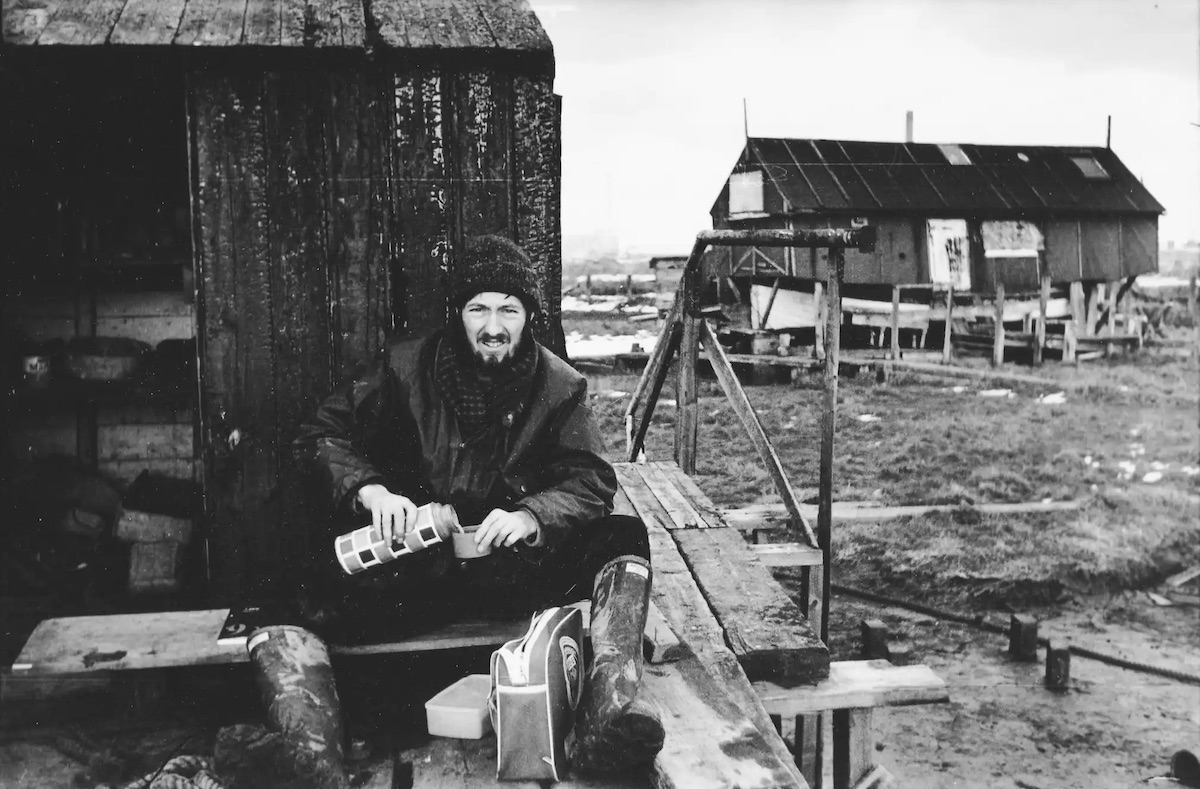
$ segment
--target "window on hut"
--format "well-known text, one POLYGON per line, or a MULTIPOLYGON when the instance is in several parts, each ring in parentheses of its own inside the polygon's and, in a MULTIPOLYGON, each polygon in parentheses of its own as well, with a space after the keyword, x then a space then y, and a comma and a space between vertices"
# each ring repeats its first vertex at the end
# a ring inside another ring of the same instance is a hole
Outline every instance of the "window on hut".
POLYGON ((1093 179, 1108 179, 1111 177, 1094 156, 1090 155, 1071 156, 1070 158, 1075 165, 1081 171, 1086 178, 1093 179))
POLYGON ((752 213, 760 214, 764 212, 763 183, 762 172, 758 170, 731 174, 729 181, 729 215, 747 214, 752 213))

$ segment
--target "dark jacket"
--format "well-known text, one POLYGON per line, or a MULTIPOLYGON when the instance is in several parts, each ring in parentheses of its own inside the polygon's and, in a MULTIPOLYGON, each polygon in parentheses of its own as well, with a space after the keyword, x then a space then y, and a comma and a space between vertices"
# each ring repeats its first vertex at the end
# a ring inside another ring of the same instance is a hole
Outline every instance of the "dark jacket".
POLYGON ((476 524, 493 508, 529 510, 539 522, 547 547, 554 548, 572 530, 611 512, 616 486, 615 472, 602 456, 604 447, 587 399, 587 380, 540 344, 527 399, 477 437, 465 442, 454 417, 434 388, 434 361, 442 333, 428 338, 394 341, 377 364, 341 387, 321 405, 313 419, 301 426, 295 445, 300 460, 314 468, 336 511, 350 512, 362 485, 379 482, 420 504, 431 500, 455 505, 464 526, 476 524))

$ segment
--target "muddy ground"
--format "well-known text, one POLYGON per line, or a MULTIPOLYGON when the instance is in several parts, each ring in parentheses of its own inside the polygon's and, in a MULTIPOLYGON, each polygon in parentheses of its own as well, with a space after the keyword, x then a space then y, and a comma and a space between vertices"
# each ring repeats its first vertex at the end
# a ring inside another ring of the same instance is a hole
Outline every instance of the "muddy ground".
MULTIPOLYGON (((900 375, 883 386, 867 375, 841 380, 833 499, 888 504, 954 504, 954 510, 920 518, 835 525, 833 582, 1007 626, 1014 611, 1036 615, 1041 635, 1115 657, 1200 676, 1200 600, 1195 587, 1173 590, 1169 607, 1153 603, 1149 592, 1166 593, 1165 577, 1200 563, 1200 444, 1197 364, 1170 347, 1083 365, 1013 370, 1057 380, 1061 386, 1024 386, 900 375), (1077 500, 1079 511, 1006 517, 980 515, 975 503, 1077 500)), ((831 601, 831 647, 837 660, 855 658, 860 648, 859 623, 865 619, 884 619, 894 643, 906 644, 950 684, 951 703, 877 712, 878 760, 909 787, 1125 788, 1165 774, 1176 749, 1200 747, 1200 687, 1073 656, 1070 690, 1059 694, 1043 688, 1045 649, 1034 664, 1009 660, 1007 636, 838 594, 831 601)), ((698 475, 701 486, 722 507, 778 501, 724 396, 713 382, 702 383, 698 475)), ((821 379, 802 375, 792 384, 748 387, 750 397, 802 497, 814 495, 818 467, 821 379)), ((594 376, 595 404, 617 455, 624 440, 621 415, 636 379, 594 376)), ((674 409, 668 387, 647 444, 650 458, 671 458, 674 409)), ((782 582, 798 595, 798 575, 779 570, 782 582)))

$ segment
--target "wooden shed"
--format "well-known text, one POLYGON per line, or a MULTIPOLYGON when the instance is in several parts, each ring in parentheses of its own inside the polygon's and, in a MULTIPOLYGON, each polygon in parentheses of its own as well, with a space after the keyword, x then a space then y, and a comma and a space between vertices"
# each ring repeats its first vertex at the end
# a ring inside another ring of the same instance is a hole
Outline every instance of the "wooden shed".
MULTIPOLYGON (((320 513, 305 491, 289 449, 294 429, 350 368, 374 356, 389 333, 422 332, 442 326, 446 316, 445 283, 463 236, 486 232, 511 236, 531 252, 550 295, 560 291, 560 98, 553 93, 554 59, 551 43, 525 0, 18 0, 4 3, 0 59, 2 232, 7 456, 17 464, 62 451, 125 483, 144 469, 197 480, 204 490, 203 538, 210 593, 225 599, 253 578, 286 578, 307 551, 307 521, 320 513), (90 337, 124 337, 153 346, 138 375, 99 386, 60 375, 60 350, 90 337), (32 385, 19 360, 50 353, 55 365, 49 384, 32 385)), ((557 299, 549 299, 540 337, 561 350, 557 299)))
MULTIPOLYGON (((879 236, 874 253, 846 252, 847 285, 949 283, 959 291, 992 293, 999 282, 1010 292, 1037 289, 1041 276, 1049 275, 1054 283, 1108 282, 1157 271, 1157 219, 1164 209, 1109 147, 1021 146, 873 142, 798 139, 750 138, 710 211, 716 229, 851 227, 871 223, 879 236)), ((753 267, 810 279, 824 278, 824 257, 819 253, 798 255, 783 249, 732 248, 718 265, 727 272, 749 273, 753 267)))

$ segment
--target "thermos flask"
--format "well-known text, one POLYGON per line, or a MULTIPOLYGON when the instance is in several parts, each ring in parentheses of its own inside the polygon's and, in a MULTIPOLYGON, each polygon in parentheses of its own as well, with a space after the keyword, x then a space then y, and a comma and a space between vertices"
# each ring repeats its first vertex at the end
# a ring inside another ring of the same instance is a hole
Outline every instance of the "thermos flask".
POLYGON ((459 528, 457 514, 451 505, 429 503, 418 508, 414 525, 399 544, 385 540, 379 528, 371 524, 341 535, 335 538, 335 552, 343 570, 348 574, 355 574, 425 549, 442 542, 459 528))

